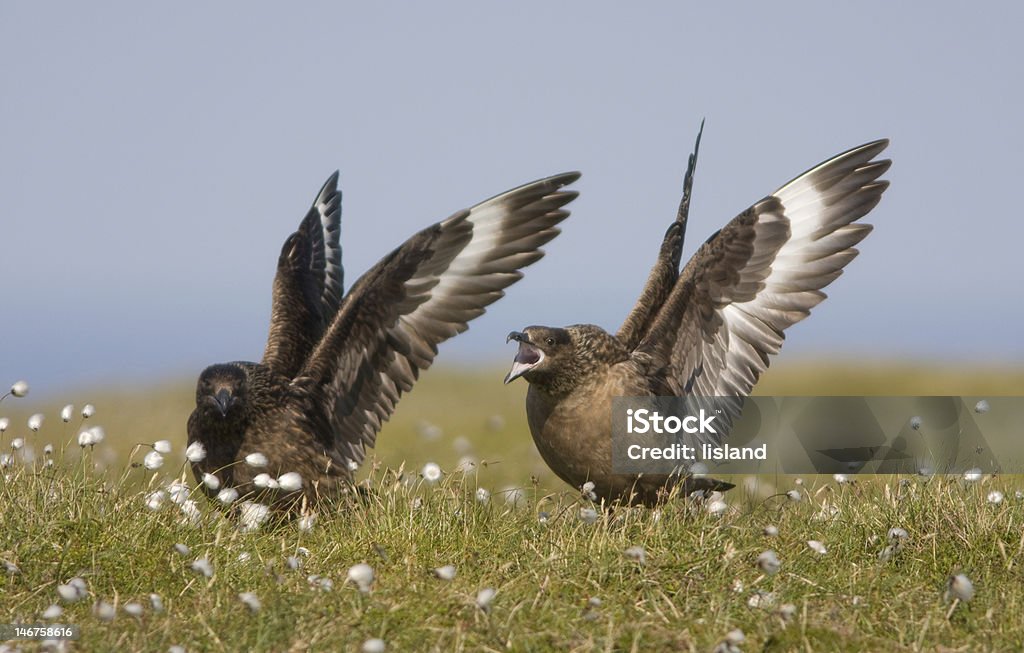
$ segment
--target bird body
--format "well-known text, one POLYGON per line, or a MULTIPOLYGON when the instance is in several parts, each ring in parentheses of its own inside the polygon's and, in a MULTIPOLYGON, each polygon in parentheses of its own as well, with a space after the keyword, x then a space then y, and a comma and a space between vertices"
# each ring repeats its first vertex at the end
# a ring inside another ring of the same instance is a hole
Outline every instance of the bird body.
POLYGON ((241 495, 284 509, 338 495, 349 487, 354 473, 402 395, 434 361, 438 344, 461 332, 523 274, 519 270, 544 256, 540 247, 559 234, 557 225, 569 215, 565 207, 577 194, 563 189, 579 177, 578 172, 557 175, 515 188, 421 230, 371 268, 344 294, 340 244, 340 201, 336 172, 321 190, 298 230, 284 242, 274 282, 270 332, 262 361, 224 363, 207 367, 198 378, 195 409, 187 422, 193 472, 212 497, 231 487, 241 495))
POLYGON ((831 283, 857 254, 856 246, 870 231, 872 226, 856 222, 875 206, 889 183, 878 179, 889 167, 889 160, 873 161, 888 143, 883 140, 862 145, 816 166, 741 213, 707 240, 680 272, 679 268, 700 135, 685 176, 683 197, 676 218, 666 231, 659 254, 637 304, 614 336, 595 325, 575 325, 563 328, 531 326, 508 336, 520 344, 506 383, 521 376, 529 382, 526 406, 531 434, 544 460, 559 477, 576 487, 593 482, 595 495, 606 501, 654 505, 678 484, 683 492, 730 489, 730 484, 701 476, 616 474, 612 467, 611 407, 614 397, 691 396, 727 398, 725 422, 737 417, 740 404, 782 346, 785 329, 808 316, 811 309, 826 297, 820 289, 831 283))

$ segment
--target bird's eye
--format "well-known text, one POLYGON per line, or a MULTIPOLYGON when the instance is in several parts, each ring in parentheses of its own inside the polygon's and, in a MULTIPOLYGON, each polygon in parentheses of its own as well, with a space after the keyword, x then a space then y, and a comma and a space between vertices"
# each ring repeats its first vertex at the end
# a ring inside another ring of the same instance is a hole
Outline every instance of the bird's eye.
POLYGON ((547 345, 552 346, 555 344, 555 339, 551 337, 546 337, 545 341, 547 345))

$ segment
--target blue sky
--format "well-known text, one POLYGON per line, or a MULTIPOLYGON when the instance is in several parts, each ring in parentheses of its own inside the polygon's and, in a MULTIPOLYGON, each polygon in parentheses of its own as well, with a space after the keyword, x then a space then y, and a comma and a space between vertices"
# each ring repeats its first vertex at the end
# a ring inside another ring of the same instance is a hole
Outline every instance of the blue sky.
POLYGON ((685 161, 701 118, 707 118, 685 255, 739 211, 813 164, 864 141, 890 136, 891 188, 870 218, 877 228, 812 318, 790 329, 783 355, 992 361, 1024 359, 1020 213, 1016 206, 1024 139, 1021 117, 1024 47, 1016 32, 1024 16, 1019 4, 987 3, 983 12, 953 3, 771 3, 474 2, 435 3, 304 3, 278 7, 257 3, 2 3, 0 11, 0 235, 0 383, 23 377, 49 388, 117 379, 130 382, 195 374, 209 362, 259 358, 265 340, 276 256, 326 176, 340 168, 344 199, 343 247, 348 282, 418 228, 519 183, 566 170, 581 169, 580 198, 546 258, 466 333, 442 347, 442 361, 508 361, 504 334, 525 324, 591 322, 615 329, 635 300, 678 199, 685 161))

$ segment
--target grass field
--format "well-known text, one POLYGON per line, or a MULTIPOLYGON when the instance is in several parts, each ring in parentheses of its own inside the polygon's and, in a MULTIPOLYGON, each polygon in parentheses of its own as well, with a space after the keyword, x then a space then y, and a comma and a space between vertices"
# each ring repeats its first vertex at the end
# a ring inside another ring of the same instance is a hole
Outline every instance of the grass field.
MULTIPOLYGON (((77 416, 67 425, 57 417, 63 400, 44 405, 8 397, 0 409, 11 421, 0 448, 15 455, 0 486, 0 557, 8 573, 0 573, 0 623, 42 623, 54 604, 64 611, 50 622, 80 624, 82 636, 72 650, 234 651, 360 650, 368 639, 380 638, 388 650, 602 650, 881 651, 1022 650, 1024 643, 1024 507, 1022 479, 875 478, 840 484, 829 478, 752 477, 727 495, 724 513, 711 514, 708 503, 679 499, 658 510, 598 511, 546 471, 529 438, 522 407, 524 384, 501 387, 502 370, 434 369, 400 405, 362 476, 373 491, 366 500, 337 506, 306 531, 293 522, 244 533, 201 498, 191 523, 168 497, 158 511, 147 508, 147 494, 183 474, 184 421, 192 407, 188 383, 73 397, 77 416), (102 424, 108 437, 82 458, 77 444, 58 454, 82 427, 77 411, 88 400, 97 411, 85 424, 102 424), (169 439, 175 449, 156 472, 132 466, 151 449, 134 445, 169 439), (371 565, 374 579, 362 591, 346 577, 357 562, 371 565), (418 474, 428 461, 439 464, 446 474, 433 485, 418 474), (782 565, 774 575, 756 563, 770 549, 782 565), (43 468, 41 451, 48 442, 58 449, 55 468, 43 468), (946 582, 961 573, 974 584, 970 601, 962 581, 949 593, 946 582), (24 426, 33 411, 47 416, 38 434, 24 426), (797 489, 800 501, 771 494, 797 489), (84 592, 68 584, 74 576, 84 580, 84 592), (826 553, 814 552, 809 540, 822 541, 826 553), (15 437, 25 438, 26 447, 10 450, 15 437)), ((759 390, 762 394, 1024 394, 1024 373, 999 369, 962 371, 896 365, 819 367, 793 364, 770 371, 759 390)), ((11 641, 27 651, 38 644, 11 641)))

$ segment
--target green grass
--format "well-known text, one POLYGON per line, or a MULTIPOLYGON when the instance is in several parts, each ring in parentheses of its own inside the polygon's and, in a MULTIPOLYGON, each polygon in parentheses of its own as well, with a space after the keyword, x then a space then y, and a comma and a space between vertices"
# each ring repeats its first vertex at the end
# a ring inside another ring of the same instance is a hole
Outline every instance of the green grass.
MULTIPOLYGON (((769 495, 795 487, 796 478, 754 478, 727 495, 729 511, 713 517, 702 503, 679 499, 657 511, 616 509, 589 525, 579 517, 585 501, 549 473, 536 455, 522 416, 522 386, 501 387, 500 372, 434 371, 401 404, 363 478, 372 491, 365 501, 337 505, 305 533, 292 522, 244 534, 200 497, 201 524, 187 524, 170 500, 156 513, 145 508, 145 493, 179 476, 191 391, 186 384, 79 399, 94 402, 108 439, 83 458, 74 444, 51 470, 23 461, 21 450, 0 485, 0 557, 19 571, 0 575, 0 622, 33 622, 58 599, 57 586, 78 575, 88 582, 88 596, 67 605, 61 621, 83 627, 77 650, 165 650, 176 644, 190 651, 273 650, 357 650, 366 638, 382 637, 390 650, 662 650, 709 651, 736 627, 747 635, 742 651, 1021 650, 1024 640, 1024 501, 1014 497, 1024 485, 1017 477, 991 478, 970 485, 958 479, 880 478, 839 485, 830 478, 805 478, 799 502, 769 495), (127 466, 147 452, 132 445, 165 437, 176 449, 157 473, 127 466), (968 604, 943 599, 948 575, 963 572, 978 590, 968 604), (351 565, 362 562, 372 565, 377 577, 368 595, 344 580, 351 565), (890 527, 904 527, 910 538, 890 561, 878 559, 890 527), (778 552, 780 573, 766 577, 754 562, 766 548, 778 552), (419 479, 418 470, 430 460, 448 472, 436 486, 419 479), (109 623, 93 614, 97 600, 115 605, 118 615, 109 623), (482 587, 497 590, 488 612, 476 607, 475 597, 482 587), (209 558, 215 573, 209 580, 189 567, 199 557, 209 558), (239 592, 255 592, 263 607, 253 614, 238 598, 239 592), (454 581, 440 580, 431 570, 450 563, 458 569, 454 581), (331 592, 310 587, 311 573, 334 581, 331 592), (454 469, 464 454, 481 463, 464 474, 454 469), (630 547, 643 546, 647 560, 640 564, 623 553, 630 547), (121 610, 133 600, 146 606, 138 619, 121 610), (508 504, 501 489, 522 488, 522 500, 508 504), (441 427, 435 439, 424 438, 421 420, 441 427), (805 542, 824 541, 828 553, 816 555, 805 542), (995 488, 1007 496, 998 506, 986 500, 995 488), (493 492, 488 503, 475 500, 478 486, 493 492), (161 596, 164 612, 152 610, 149 594, 161 596), (785 603, 797 610, 788 622, 778 612, 785 603), (175 542, 190 546, 189 556, 174 552, 175 542), (768 524, 779 527, 778 537, 763 535, 768 524), (301 569, 289 569, 290 556, 301 559, 301 569)), ((761 393, 990 394, 1021 394, 1024 375, 1003 370, 950 373, 924 368, 846 368, 825 373, 797 365, 789 375, 768 375, 761 393)), ((37 452, 49 441, 60 447, 79 431, 56 418, 61 404, 36 406, 7 398, 0 408, 13 422, 0 444, 6 452, 11 438, 23 435, 37 452), (37 408, 48 416, 40 433, 28 433, 24 419, 37 408)))

